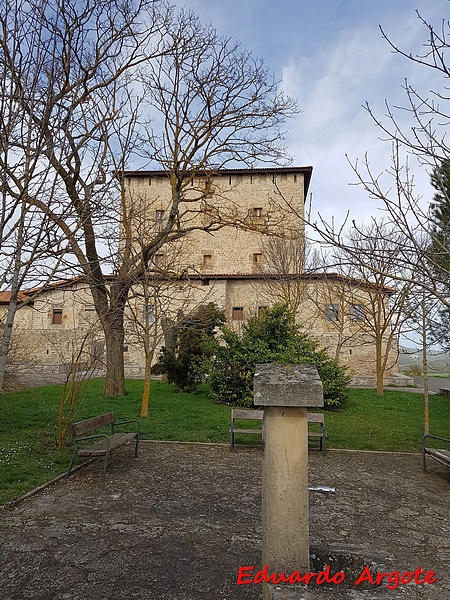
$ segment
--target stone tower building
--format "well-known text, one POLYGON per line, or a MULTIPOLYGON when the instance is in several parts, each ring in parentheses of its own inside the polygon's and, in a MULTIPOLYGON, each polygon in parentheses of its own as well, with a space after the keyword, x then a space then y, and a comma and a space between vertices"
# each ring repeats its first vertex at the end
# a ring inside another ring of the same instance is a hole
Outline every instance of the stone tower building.
MULTIPOLYGON (((375 375, 375 352, 369 325, 370 285, 332 273, 304 273, 304 207, 313 167, 298 167, 251 169, 229 169, 193 178, 183 195, 190 201, 182 203, 179 218, 183 226, 191 229, 188 235, 176 243, 162 245, 153 258, 152 270, 163 284, 152 288, 153 298, 136 285, 127 307, 125 357, 127 374, 143 375, 143 349, 138 326, 151 315, 157 347, 165 343, 161 332, 161 319, 174 319, 181 310, 184 314, 208 302, 215 302, 224 310, 229 325, 238 332, 249 317, 257 315, 268 306, 280 301, 289 303, 306 332, 350 368, 354 375, 375 375)), ((90 338, 85 344, 91 354, 101 355, 102 337, 88 286, 80 278, 47 286, 32 304, 20 308, 14 332, 17 361, 52 368, 70 364, 80 340, 90 338)), ((132 210, 135 245, 163 227, 172 204, 172 188, 168 173, 161 171, 128 171, 125 175, 125 188, 128 206, 132 210)), ((395 343, 390 353, 386 375, 398 373, 395 343)), ((388 301, 390 290, 384 290, 384 301, 388 301)))

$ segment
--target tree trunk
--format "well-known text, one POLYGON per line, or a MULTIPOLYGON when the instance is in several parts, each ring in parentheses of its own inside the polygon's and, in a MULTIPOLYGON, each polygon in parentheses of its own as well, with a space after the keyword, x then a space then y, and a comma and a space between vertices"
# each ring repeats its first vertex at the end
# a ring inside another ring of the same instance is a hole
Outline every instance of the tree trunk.
POLYGON ((339 359, 343 343, 342 338, 341 336, 338 336, 338 339, 335 351, 334 359, 338 362, 339 362, 339 359))
POLYGON ((6 322, 4 326, 0 351, 0 393, 3 393, 3 388, 10 343, 14 321, 17 308, 17 297, 18 287, 16 281, 13 288, 11 291, 11 296, 6 319, 6 322))
POLYGON ((151 365, 153 356, 153 352, 145 352, 145 366, 144 385, 144 389, 142 399, 140 416, 143 417, 148 418, 149 414, 149 399, 150 395, 151 373, 151 365))
POLYGON ((112 322, 108 320, 103 325, 105 335, 106 355, 106 371, 104 389, 104 396, 125 396, 124 355, 124 336, 123 311, 121 315, 116 315, 112 322))
POLYGON ((423 364, 424 388, 424 435, 429 435, 429 387, 428 372, 427 349, 426 310, 425 296, 425 292, 423 292, 422 303, 422 342, 423 364))
POLYGON ((382 359, 382 340, 376 340, 376 396, 383 396, 383 374, 382 359))

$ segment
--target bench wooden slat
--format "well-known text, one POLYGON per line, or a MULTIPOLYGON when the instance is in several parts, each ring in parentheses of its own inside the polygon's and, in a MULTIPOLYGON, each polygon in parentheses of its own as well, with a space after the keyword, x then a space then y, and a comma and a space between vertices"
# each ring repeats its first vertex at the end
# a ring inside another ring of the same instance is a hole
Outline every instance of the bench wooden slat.
MULTIPOLYGON (((232 409, 231 414, 231 419, 257 420, 263 420, 264 411, 254 410, 232 409)), ((308 422, 324 423, 324 417, 323 413, 307 413, 308 422)))
MULTIPOLYGON (((233 449, 234 443, 234 438, 235 434, 250 434, 263 436, 263 428, 259 429, 244 429, 235 427, 235 421, 240 420, 263 421, 264 414, 264 410, 238 409, 231 409, 231 416, 230 441, 230 449, 233 449)), ((326 437, 325 430, 325 421, 323 413, 307 413, 307 419, 308 423, 316 423, 320 424, 320 431, 308 431, 308 437, 320 438, 320 447, 323 452, 325 449, 325 441, 326 437)))
POLYGON ((443 449, 425 448, 425 451, 429 454, 434 457, 450 463, 450 451, 443 449))
POLYGON ((115 420, 115 416, 114 412, 110 412, 105 414, 78 422, 72 424, 71 431, 73 436, 77 437, 86 433, 89 433, 101 427, 106 426, 112 424, 115 420))
POLYGON ((231 413, 231 417, 235 419, 259 420, 263 420, 264 410, 254 410, 248 409, 250 410, 238 409, 232 409, 231 413))
POLYGON ((324 423, 325 422, 323 413, 307 413, 307 418, 308 422, 324 423))
MULTIPOLYGON (((100 441, 94 444, 89 447, 79 449, 77 453, 80 456, 102 456, 106 454, 107 444, 107 439, 101 439, 100 441)), ((109 447, 110 451, 119 447, 123 445, 132 440, 136 440, 136 433, 117 433, 108 437, 109 441, 109 447)))
POLYGON ((257 434, 261 435, 263 430, 261 429, 233 429, 234 433, 240 433, 257 434))

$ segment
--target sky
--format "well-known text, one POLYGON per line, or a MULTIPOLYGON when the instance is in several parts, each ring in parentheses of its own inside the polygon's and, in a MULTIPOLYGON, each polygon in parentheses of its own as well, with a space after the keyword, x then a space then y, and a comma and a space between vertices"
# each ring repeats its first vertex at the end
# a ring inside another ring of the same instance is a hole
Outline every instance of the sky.
MULTIPOLYGON (((438 26, 444 18, 450 18, 449 0, 318 0, 185 0, 184 5, 195 10, 205 23, 211 23, 221 34, 232 37, 265 61, 282 83, 283 89, 298 101, 300 112, 288 125, 287 144, 295 166, 312 165, 314 169, 310 189, 313 199, 313 207, 327 219, 344 217, 348 209, 353 219, 365 220, 377 214, 377 205, 360 186, 350 185, 355 182, 355 176, 346 159, 346 153, 351 161, 364 158, 366 153, 375 172, 380 173, 389 167, 391 145, 378 139, 381 134, 362 105, 367 101, 378 116, 385 113, 385 99, 393 105, 405 106, 405 95, 402 87, 405 77, 418 88, 427 91, 431 89, 436 76, 431 70, 416 65, 392 51, 379 30, 380 24, 390 39, 407 51, 418 52, 425 41, 427 32, 415 13, 416 8, 426 20, 438 26)), ((433 190, 429 183, 429 174, 412 160, 410 166, 415 177, 416 192, 426 198, 432 198, 433 190)), ((404 125, 409 125, 408 114, 404 112, 404 125)))

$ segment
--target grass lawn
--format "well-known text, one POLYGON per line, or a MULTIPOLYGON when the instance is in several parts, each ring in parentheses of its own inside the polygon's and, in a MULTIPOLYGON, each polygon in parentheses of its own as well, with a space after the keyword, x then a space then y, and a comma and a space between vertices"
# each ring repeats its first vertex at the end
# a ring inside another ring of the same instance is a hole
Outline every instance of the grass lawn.
POLYGON ((450 379, 450 374, 446 373, 429 373, 429 377, 436 377, 446 379, 450 379))
MULTIPOLYGON (((0 503, 11 501, 31 489, 53 478, 67 469, 72 446, 62 450, 55 449, 57 408, 62 388, 57 385, 4 394, 0 398, 0 503)), ((383 398, 377 398, 373 390, 350 389, 350 399, 342 409, 326 412, 328 447, 337 448, 400 451, 419 451, 423 426, 423 397, 419 394, 386 390, 383 398)), ((228 442, 231 407, 215 404, 209 399, 205 388, 194 394, 178 393, 173 386, 153 381, 149 419, 143 419, 141 425, 142 439, 214 442, 228 442)), ((91 382, 87 396, 78 408, 77 419, 80 420, 114 410, 118 420, 137 418, 140 411, 140 397, 143 386, 142 381, 131 380, 127 382, 128 397, 124 398, 106 398, 101 395, 103 381, 99 379, 91 382)), ((430 397, 430 431, 436 435, 449 438, 450 422, 449 399, 439 395, 430 397)), ((242 440, 253 437, 259 441, 259 436, 241 436, 242 440)))

